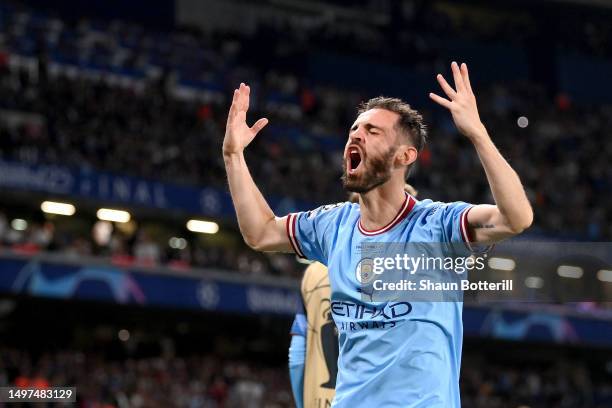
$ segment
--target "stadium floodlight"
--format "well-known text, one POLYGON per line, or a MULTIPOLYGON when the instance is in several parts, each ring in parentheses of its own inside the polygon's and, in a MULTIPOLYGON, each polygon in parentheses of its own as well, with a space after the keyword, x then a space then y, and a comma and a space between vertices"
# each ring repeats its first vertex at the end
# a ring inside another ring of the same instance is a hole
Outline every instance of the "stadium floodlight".
POLYGON ((181 250, 186 248, 187 246, 187 242, 184 238, 180 237, 171 237, 169 240, 169 246, 174 249, 177 249, 181 250))
POLYGON ((131 336, 129 331, 125 329, 121 329, 118 333, 118 337, 122 342, 126 342, 130 339, 130 335, 131 336))
POLYGON ((608 270, 602 269, 597 272, 597 277, 600 281, 607 282, 612 282, 612 270, 608 270))
POLYGON ((11 226, 14 230, 19 231, 23 231, 27 229, 28 225, 27 221, 26 220, 17 218, 18 219, 13 219, 11 222, 11 226))
POLYGON ((49 201, 45 201, 41 203, 41 210, 46 213, 53 214, 63 215, 68 216, 72 216, 75 212, 75 206, 71 204, 67 203, 49 201))
POLYGON ((187 229, 193 232, 203 233, 208 234, 213 234, 217 233, 219 229, 219 225, 215 222, 199 220, 192 219, 187 222, 187 229))
POLYGON ((533 289, 539 289, 543 287, 544 285, 544 281, 541 277, 533 276, 529 276, 525 279, 524 283, 526 287, 533 289))
POLYGON ((583 275, 583 268, 577 266, 565 265, 560 265, 557 269, 557 273, 560 277, 578 279, 582 277, 583 275))
POLYGON ((513 271, 517 265, 513 259, 497 257, 491 257, 488 261, 489 268, 504 271, 513 271))
POLYGON ((107 221, 122 223, 126 223, 126 222, 130 221, 131 217, 130 213, 126 211, 113 209, 104 208, 100 208, 97 212, 97 216, 100 220, 107 221))

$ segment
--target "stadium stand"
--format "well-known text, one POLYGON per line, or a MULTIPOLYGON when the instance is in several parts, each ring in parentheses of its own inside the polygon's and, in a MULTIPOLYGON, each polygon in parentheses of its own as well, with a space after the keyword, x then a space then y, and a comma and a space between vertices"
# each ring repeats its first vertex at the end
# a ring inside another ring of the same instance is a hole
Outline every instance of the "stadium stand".
MULTIPOLYGON (((267 70, 239 52, 222 54, 233 43, 239 50, 252 50, 262 39, 234 37, 224 43, 212 41, 221 34, 200 35, 177 32, 155 40, 160 34, 130 24, 82 22, 75 27, 57 20, 4 7, 4 64, 1 81, 4 109, 28 114, 10 124, 2 123, 3 157, 27 162, 60 163, 204 185, 224 186, 224 174, 219 152, 225 117, 226 97, 235 77, 241 75, 253 82, 256 94, 255 113, 269 117, 272 125, 248 153, 257 179, 263 181, 264 192, 322 203, 344 198, 338 184, 342 148, 347 127, 354 117, 353 106, 369 95, 327 86, 309 86, 309 77, 267 70), (204 89, 208 102, 179 98, 184 84, 193 84, 192 92, 204 89), (330 162, 336 170, 315 178, 303 176, 312 168, 320 167, 330 162), (34 73, 19 65, 20 57, 34 58, 38 68, 34 73), (44 34, 48 44, 36 47, 36 33, 44 34), (138 74, 129 74, 134 57, 140 62, 138 74), (141 160, 133 151, 145 153, 152 160, 141 160), (157 71, 156 79, 148 79, 148 72, 157 71), (51 81, 40 79, 49 74, 51 81), (50 73, 38 72, 46 67, 50 73)), ((543 86, 524 81, 482 86, 478 91, 482 114, 500 147, 523 177, 536 209, 536 227, 545 233, 594 240, 612 237, 610 207, 610 146, 598 136, 610 127, 608 107, 576 103, 566 94, 550 95, 543 86), (516 126, 517 117, 527 115, 532 125, 522 128, 516 126), (567 198, 566 190, 581 192, 567 198)), ((460 196, 471 202, 490 202, 480 166, 470 146, 458 136, 447 117, 428 106, 418 106, 429 119, 432 144, 420 160, 420 170, 413 179, 426 197, 445 200, 460 196)), ((344 43, 339 40, 332 44, 339 47, 344 43)), ((428 67, 433 73, 435 62, 428 67)))
MULTIPOLYGON (((435 87, 434 74, 445 69, 452 58, 466 58, 475 73, 479 107, 497 145, 522 177, 536 216, 526 240, 607 241, 612 238, 612 119, 612 89, 598 82, 612 71, 609 9, 546 1, 538 5, 525 1, 499 8, 476 1, 391 1, 327 2, 321 14, 319 1, 265 2, 254 24, 157 27, 136 18, 115 20, 66 13, 38 1, 0 1, 0 265, 0 385, 77 386, 81 407, 292 407, 284 350, 294 299, 287 291, 295 289, 303 267, 289 255, 254 253, 241 242, 234 220, 224 210, 232 205, 219 199, 226 188, 221 145, 231 90, 242 80, 253 86, 252 116, 266 116, 271 122, 246 153, 252 173, 266 196, 275 197, 285 211, 346 200, 340 184, 342 151, 358 102, 381 93, 404 97, 424 114, 431 138, 410 181, 424 198, 491 202, 485 177, 472 147, 456 131, 448 114, 428 103, 425 95, 435 87), (93 175, 91 180, 140 180, 154 193, 157 184, 169 191, 189 191, 173 208, 127 200, 121 203, 134 214, 135 221, 123 224, 98 221, 94 209, 115 202, 89 191, 86 182, 55 195, 41 186, 56 169, 62 174, 93 175), (39 202, 50 197, 75 202, 80 210, 69 219, 40 213, 39 202), (221 233, 208 237, 185 230, 184 220, 197 214, 220 223, 221 233), (196 325, 215 328, 185 340, 181 323, 164 333, 149 328, 179 322, 187 313, 196 325), (118 319, 134 315, 120 324, 131 329, 131 340, 117 340, 118 319), (26 327, 40 310, 40 332, 26 327), (34 169, 17 182, 10 170, 34 169), (30 298, 62 297, 41 305, 30 298), (212 204, 199 195, 211 190, 212 204), (108 327, 86 326, 90 322, 105 322, 108 327)), ((468 310, 461 385, 464 408, 600 408, 612 406, 611 326, 608 301, 545 305, 533 303, 468 310)), ((227 7, 247 7, 245 1, 231 0, 227 7)), ((218 8, 223 0, 206 2, 218 8)))

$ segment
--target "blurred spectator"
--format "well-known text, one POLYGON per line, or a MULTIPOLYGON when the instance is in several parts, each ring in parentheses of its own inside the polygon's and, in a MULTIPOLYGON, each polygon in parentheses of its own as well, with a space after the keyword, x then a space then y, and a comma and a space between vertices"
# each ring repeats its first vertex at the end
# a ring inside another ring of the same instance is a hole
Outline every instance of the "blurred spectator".
POLYGON ((140 231, 137 235, 136 241, 133 249, 135 261, 138 265, 145 266, 155 266, 159 263, 160 259, 160 250, 157 244, 153 242, 146 231, 140 231))

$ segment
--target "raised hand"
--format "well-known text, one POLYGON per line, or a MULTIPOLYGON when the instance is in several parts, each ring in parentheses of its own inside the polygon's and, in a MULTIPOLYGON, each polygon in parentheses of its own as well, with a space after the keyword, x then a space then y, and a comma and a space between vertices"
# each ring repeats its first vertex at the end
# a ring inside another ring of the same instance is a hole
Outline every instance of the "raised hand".
POLYGON ((241 82, 239 89, 234 90, 232 104, 229 111, 225 135, 223 145, 223 155, 240 153, 247 147, 260 130, 264 128, 268 123, 268 119, 264 118, 259 119, 251 128, 246 124, 246 115, 249 108, 250 94, 250 87, 241 82))
POLYGON ((454 79, 455 89, 450 86, 444 77, 440 73, 436 77, 442 89, 445 93, 448 99, 442 97, 434 93, 429 94, 430 98, 440 105, 450 110, 455 124, 460 133, 471 139, 487 133, 480 119, 475 96, 472 90, 470 83, 467 64, 463 63, 460 68, 456 62, 452 62, 451 67, 454 79))

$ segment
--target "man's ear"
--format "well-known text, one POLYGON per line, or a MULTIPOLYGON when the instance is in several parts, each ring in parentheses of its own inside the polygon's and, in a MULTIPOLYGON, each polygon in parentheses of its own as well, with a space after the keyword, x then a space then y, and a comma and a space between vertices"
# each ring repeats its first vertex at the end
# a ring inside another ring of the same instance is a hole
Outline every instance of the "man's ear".
POLYGON ((403 166, 408 166, 416 161, 418 156, 418 152, 416 148, 412 146, 406 145, 401 145, 398 157, 399 163, 403 166))

